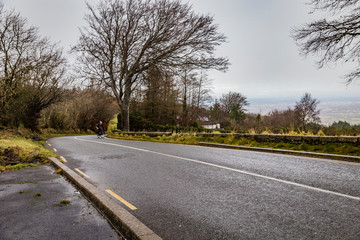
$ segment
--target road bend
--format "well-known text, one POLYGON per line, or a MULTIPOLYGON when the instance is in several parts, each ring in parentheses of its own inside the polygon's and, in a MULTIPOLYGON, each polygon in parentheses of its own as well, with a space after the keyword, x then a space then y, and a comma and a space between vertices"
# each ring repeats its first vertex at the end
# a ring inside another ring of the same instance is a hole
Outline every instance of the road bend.
POLYGON ((93 136, 51 138, 48 142, 66 162, 67 166, 75 170, 87 180, 105 192, 162 238, 171 240, 184 239, 347 239, 360 239, 360 164, 285 155, 182 145, 108 139, 99 139, 93 136))

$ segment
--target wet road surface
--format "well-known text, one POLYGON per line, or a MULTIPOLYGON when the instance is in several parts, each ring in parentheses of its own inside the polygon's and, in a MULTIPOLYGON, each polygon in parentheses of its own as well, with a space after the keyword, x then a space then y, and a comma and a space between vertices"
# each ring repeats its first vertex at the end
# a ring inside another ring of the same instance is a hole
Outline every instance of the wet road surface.
POLYGON ((93 184, 118 198, 120 204, 156 233, 166 239, 360 239, 360 164, 349 163, 283 155, 201 147, 108 139, 98 139, 94 136, 51 138, 48 146, 66 159, 66 165, 77 171, 93 184))
POLYGON ((47 240, 79 239, 96 240, 100 239, 109 240, 122 239, 98 211, 68 182, 50 166, 44 165, 38 167, 28 168, 21 170, 0 173, 0 240, 7 240, 26 239, 47 240))

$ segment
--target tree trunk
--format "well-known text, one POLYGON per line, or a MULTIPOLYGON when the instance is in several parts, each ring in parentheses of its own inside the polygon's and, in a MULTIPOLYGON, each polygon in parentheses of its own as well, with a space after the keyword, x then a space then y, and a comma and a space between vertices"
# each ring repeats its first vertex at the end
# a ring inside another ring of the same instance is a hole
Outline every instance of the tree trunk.
POLYGON ((129 116, 129 105, 125 106, 122 106, 121 110, 122 118, 122 122, 123 130, 126 131, 130 131, 129 116))
POLYGON ((117 129, 122 130, 123 130, 123 119, 122 121, 123 117, 122 119, 122 113, 119 113, 117 116, 118 123, 117 124, 117 129))
POLYGON ((183 94, 182 111, 182 123, 184 126, 188 126, 188 115, 187 98, 187 93, 188 89, 187 82, 188 84, 187 76, 187 72, 185 68, 185 73, 183 81, 184 86, 183 87, 183 94))

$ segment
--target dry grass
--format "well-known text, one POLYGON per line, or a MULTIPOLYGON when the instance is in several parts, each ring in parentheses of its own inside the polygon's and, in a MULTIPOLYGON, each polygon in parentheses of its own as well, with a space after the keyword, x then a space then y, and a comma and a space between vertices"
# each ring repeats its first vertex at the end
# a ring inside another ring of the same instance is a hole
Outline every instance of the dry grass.
POLYGON ((26 131, 2 130, 0 133, 0 171, 4 171, 20 169, 27 167, 33 167, 37 166, 42 163, 47 162, 48 157, 56 157, 56 154, 54 153, 44 145, 44 140, 40 141, 33 140, 32 138, 39 140, 39 136, 33 137, 35 136, 26 131))

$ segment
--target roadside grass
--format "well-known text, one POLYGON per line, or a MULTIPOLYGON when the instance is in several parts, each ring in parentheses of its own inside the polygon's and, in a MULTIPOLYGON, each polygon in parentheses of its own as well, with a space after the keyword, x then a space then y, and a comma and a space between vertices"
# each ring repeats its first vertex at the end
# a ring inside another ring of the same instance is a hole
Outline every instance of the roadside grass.
POLYGON ((194 133, 173 134, 169 136, 164 135, 155 137, 151 137, 144 134, 139 133, 139 135, 116 134, 108 134, 107 137, 117 139, 131 140, 138 141, 143 141, 158 142, 169 143, 180 144, 195 145, 201 142, 201 137, 195 136, 194 133))
POLYGON ((44 145, 45 140, 38 136, 36 138, 32 136, 28 132, 11 130, 2 130, 0 133, 0 172, 22 169, 28 167, 36 167, 44 163, 48 162, 48 157, 55 157, 58 156, 54 153, 44 145), (33 138, 37 140, 31 139, 33 138))
MULTIPOLYGON (((4 171, 6 171, 19 170, 27 167, 37 167, 41 165, 39 164, 28 163, 24 164, 20 163, 18 164, 12 165, 8 165, 3 167, 4 169, 4 171)), ((0 170, 1 172, 1 168, 0 170)))
POLYGON ((34 133, 27 129, 21 127, 17 129, 10 129, 0 130, 0 172, 15 170, 31 167, 36 167, 48 162, 48 157, 57 157, 59 156, 45 146, 46 139, 56 137, 95 134, 89 130, 87 132, 76 130, 61 131, 54 129, 43 129, 41 134, 34 133))
POLYGON ((323 153, 345 155, 360 156, 360 147, 355 145, 345 144, 330 143, 326 144, 312 145, 306 143, 296 144, 287 143, 281 142, 258 142, 254 140, 250 140, 245 138, 236 138, 232 135, 224 137, 220 136, 208 137, 198 136, 194 133, 187 133, 173 134, 169 136, 163 135, 164 136, 151 137, 144 134, 139 133, 139 135, 129 135, 119 133, 121 134, 110 134, 106 136, 108 137, 118 139, 141 141, 159 142, 166 143, 182 144, 191 145, 196 145, 200 142, 204 142, 224 144, 243 146, 253 147, 268 148, 301 151, 323 153))

